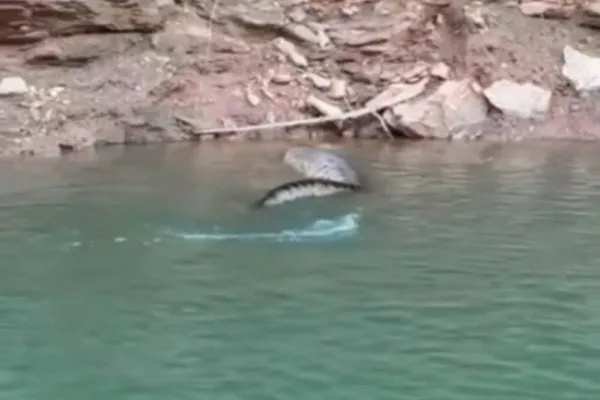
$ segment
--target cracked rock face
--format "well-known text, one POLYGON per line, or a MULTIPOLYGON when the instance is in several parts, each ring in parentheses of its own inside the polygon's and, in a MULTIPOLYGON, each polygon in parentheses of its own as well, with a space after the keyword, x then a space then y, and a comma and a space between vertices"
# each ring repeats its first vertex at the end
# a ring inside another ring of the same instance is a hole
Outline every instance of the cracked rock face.
POLYGON ((148 32, 155 31, 161 27, 164 19, 160 8, 156 0, 5 0, 0 3, 0 44, 10 44, 34 42, 50 36, 58 36, 82 33, 103 32, 125 32, 129 31, 148 32))

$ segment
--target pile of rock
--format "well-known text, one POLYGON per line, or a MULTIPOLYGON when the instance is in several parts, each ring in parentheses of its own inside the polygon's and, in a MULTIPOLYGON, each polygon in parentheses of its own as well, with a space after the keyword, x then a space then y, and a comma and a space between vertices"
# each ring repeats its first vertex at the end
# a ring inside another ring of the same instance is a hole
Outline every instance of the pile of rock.
MULTIPOLYGON (((511 118, 539 121, 545 118, 551 106, 552 91, 531 82, 517 82, 506 79, 499 79, 483 89, 473 78, 448 79, 451 74, 450 67, 442 62, 430 65, 421 65, 417 72, 404 76, 365 103, 365 109, 370 109, 373 113, 382 111, 383 120, 385 124, 384 130, 390 130, 400 135, 414 138, 433 139, 472 139, 481 136, 481 125, 487 120, 490 110, 494 109, 511 118)), ((579 93, 600 88, 600 58, 593 57, 578 51, 570 46, 564 46, 562 75, 579 93)), ((323 96, 315 102, 315 94, 310 94, 307 103, 325 115, 332 116, 339 115, 341 120, 352 114, 331 103, 327 103, 323 96)), ((279 39, 279 49, 286 55, 290 62, 302 67, 307 67, 306 58, 299 50, 288 43, 282 47, 283 39, 279 39)), ((317 90, 333 99, 338 98, 337 91, 332 90, 331 78, 316 76, 308 79, 314 84, 312 89, 317 90)))
MULTIPOLYGON (((0 117, 11 121, 0 127, 0 141, 9 138, 25 153, 61 154, 61 149, 77 150, 104 144, 181 140, 200 135, 204 138, 255 138, 277 137, 264 132, 281 128, 287 136, 292 132, 285 127, 306 127, 307 135, 325 118, 336 135, 358 138, 388 136, 446 140, 479 138, 486 128, 486 123, 498 116, 525 121, 543 121, 551 111, 561 79, 578 92, 600 89, 600 59, 565 45, 556 69, 542 71, 542 80, 507 74, 489 75, 484 79, 466 65, 467 41, 487 31, 488 17, 475 2, 461 10, 456 21, 444 13, 432 14, 428 2, 444 8, 447 0, 415 1, 400 5, 394 0, 333 2, 287 0, 242 2, 235 0, 204 1, 142 0, 14 0, 0 3, 0 44, 26 44, 18 53, 16 64, 0 63, 0 117), (357 16, 362 7, 368 9, 363 16, 357 16), (319 116, 305 121, 309 112, 319 116), (183 4, 195 6, 189 12, 183 4)), ((523 14, 548 18, 577 18, 582 25, 600 27, 600 0, 579 3, 574 0, 527 0, 517 4, 523 14)), ((523 63, 500 42, 485 54, 498 52, 523 63)), ((513 6, 509 11, 527 21, 513 6)))
POLYGON ((572 0, 524 0, 520 2, 519 8, 524 15, 535 17, 540 17, 552 19, 569 19, 573 18, 579 25, 595 28, 600 28, 600 1, 596 0, 586 0, 582 1, 572 0))

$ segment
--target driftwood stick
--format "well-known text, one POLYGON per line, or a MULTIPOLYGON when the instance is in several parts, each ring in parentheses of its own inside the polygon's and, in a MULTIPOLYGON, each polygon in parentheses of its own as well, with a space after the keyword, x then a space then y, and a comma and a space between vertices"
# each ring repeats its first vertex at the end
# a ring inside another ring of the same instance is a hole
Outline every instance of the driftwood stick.
POLYGON ((364 107, 346 112, 338 115, 331 115, 299 120, 285 121, 237 127, 228 127, 201 129, 197 128, 197 123, 185 117, 175 116, 175 118, 181 122, 191 126, 199 130, 191 134, 198 136, 211 135, 221 133, 242 133, 265 129, 290 128, 294 127, 316 125, 327 122, 339 121, 355 119, 371 114, 375 114, 382 109, 390 107, 406 99, 402 96, 394 96, 387 100, 381 102, 375 106, 368 107, 364 107))

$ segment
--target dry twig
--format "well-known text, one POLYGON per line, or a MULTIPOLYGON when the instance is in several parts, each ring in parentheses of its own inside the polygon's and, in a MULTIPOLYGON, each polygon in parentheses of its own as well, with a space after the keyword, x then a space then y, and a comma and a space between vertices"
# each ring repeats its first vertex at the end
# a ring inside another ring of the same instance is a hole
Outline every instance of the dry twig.
POLYGON ((325 116, 305 119, 301 120, 284 121, 278 122, 243 126, 234 128, 230 127, 212 128, 205 129, 197 128, 197 123, 185 117, 175 116, 176 120, 193 127, 196 131, 192 134, 196 136, 212 135, 222 133, 243 133, 265 129, 290 128, 302 126, 316 125, 328 122, 341 121, 356 119, 367 115, 374 114, 383 109, 393 106, 399 102, 395 96, 386 101, 382 101, 375 107, 364 107, 357 109, 338 115, 325 116))

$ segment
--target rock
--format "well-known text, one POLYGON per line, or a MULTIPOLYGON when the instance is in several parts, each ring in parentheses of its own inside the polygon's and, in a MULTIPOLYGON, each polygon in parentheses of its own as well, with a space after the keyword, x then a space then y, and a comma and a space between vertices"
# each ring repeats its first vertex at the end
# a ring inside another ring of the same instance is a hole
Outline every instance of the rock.
POLYGON ((164 52, 170 52, 180 54, 187 54, 192 53, 205 52, 210 44, 210 52, 221 53, 243 53, 247 52, 251 49, 246 43, 210 29, 207 22, 194 14, 180 14, 165 23, 164 29, 154 34, 152 38, 152 44, 155 49, 164 52))
POLYGON ((38 41, 49 36, 64 36, 83 33, 125 32, 152 32, 161 28, 164 21, 163 14, 154 0, 46 0, 42 1, 30 0, 11 0, 0 3, 0 43, 5 44, 25 43, 38 41))
POLYGON ((331 80, 329 79, 313 73, 309 73, 305 75, 306 79, 310 81, 312 85, 319 89, 324 90, 330 88, 331 84, 331 80))
POLYGON ((50 135, 36 135, 36 136, 24 138, 19 145, 19 152, 21 156, 32 156, 38 158, 58 158, 63 154, 63 150, 60 145, 59 140, 56 136, 50 135))
POLYGON ((288 19, 283 8, 276 2, 271 1, 259 2, 253 1, 255 2, 240 2, 232 7, 226 12, 231 15, 232 19, 250 27, 257 28, 268 28, 276 30, 282 28, 288 21, 288 19))
POLYGON ((351 131, 352 135, 351 137, 361 139, 375 139, 380 138, 387 133, 382 129, 382 123, 377 119, 370 119, 365 123, 358 126, 355 131, 351 131))
POLYGON ((76 35, 67 37, 49 38, 33 46, 26 54, 26 61, 30 64, 39 64, 59 66, 82 66, 103 56, 119 54, 125 52, 135 39, 142 40, 139 36, 134 38, 126 34, 113 35, 109 37, 105 34, 89 34, 85 35, 76 35))
POLYGON ((388 42, 390 38, 390 32, 386 29, 368 31, 361 29, 344 29, 342 30, 334 31, 330 33, 331 38, 336 45, 341 46, 345 45, 353 47, 358 47, 370 45, 374 45, 388 42))
POLYGON ((593 57, 578 51, 572 47, 567 45, 563 50, 564 64, 561 72, 565 78, 567 78, 573 87, 578 91, 588 91, 600 88, 600 57, 593 57))
POLYGON ((10 77, 6 77, 0 80, 0 96, 7 96, 28 93, 28 87, 26 81, 20 77, 16 76, 12 76, 10 77))
POLYGON ((97 127, 95 134, 96 142, 96 146, 105 146, 109 145, 122 144, 126 142, 126 135, 125 131, 127 127, 126 123, 116 121, 115 119, 110 119, 106 118, 108 119, 102 120, 103 124, 97 127))
POLYGON ((432 66, 429 72, 431 76, 437 77, 444 80, 448 79, 450 74, 450 68, 448 65, 443 62, 439 62, 432 66))
POLYGON ((403 81, 411 83, 417 82, 428 76, 430 73, 430 66, 425 63, 419 62, 408 70, 401 73, 400 75, 403 81))
POLYGON ((591 15, 600 17, 600 1, 595 0, 597 1, 592 1, 582 4, 582 9, 587 13, 591 15))
POLYGON ((121 122, 124 132, 124 139, 123 143, 128 144, 153 143, 163 143, 180 141, 186 138, 186 134, 182 132, 174 126, 173 122, 172 110, 152 105, 148 106, 144 106, 133 107, 132 114, 128 118, 124 118, 121 122))
POLYGON ((307 18, 306 12, 299 6, 292 8, 291 10, 287 12, 287 16, 291 21, 299 23, 305 21, 307 18))
POLYGON ((338 78, 334 78, 331 82, 331 88, 329 92, 329 97, 333 99, 337 100, 341 99, 345 97, 347 93, 347 82, 343 79, 338 78))
POLYGON ((548 111, 552 94, 549 90, 542 88, 531 83, 526 83, 522 84, 507 80, 500 80, 495 82, 483 91, 484 96, 489 100, 492 105, 502 111, 505 115, 517 117, 525 119, 533 119, 542 118, 548 111))
POLYGON ((463 9, 467 27, 474 31, 483 30, 487 30, 489 27, 489 17, 482 12, 481 3, 477 2, 473 2, 466 5, 463 9))
POLYGON ((89 128, 72 123, 66 125, 57 137, 57 144, 60 149, 64 151, 80 151, 84 149, 94 147, 96 141, 94 133, 89 128))
POLYGON ((332 104, 328 103, 328 102, 313 95, 309 95, 306 99, 306 104, 313 107, 317 110, 322 114, 326 116, 340 116, 343 114, 343 110, 336 106, 332 104))
POLYGON ((577 19, 577 23, 582 26, 600 29, 600 1, 596 0, 597 1, 589 1, 582 4, 580 12, 577 19))
POLYGON ((522 2, 519 8, 524 15, 535 17, 539 17, 561 19, 566 19, 571 17, 575 12, 577 7, 575 3, 568 0, 535 0, 529 1, 522 2))
POLYGON ((271 79, 272 82, 279 85, 284 85, 288 84, 294 79, 290 72, 280 72, 274 74, 271 79))
POLYGON ((457 81, 453 80, 444 82, 434 93, 426 98, 399 104, 388 110, 384 113, 384 119, 394 128, 411 136, 434 139, 450 139, 458 136, 469 137, 471 128, 475 128, 487 119, 487 104, 483 96, 473 89, 473 82, 467 79, 457 81))
POLYGON ((320 38, 318 34, 314 32, 307 26, 299 23, 293 23, 286 25, 282 30, 291 36, 299 40, 314 44, 320 44, 320 38))
POLYGON ((250 105, 255 106, 259 105, 261 101, 261 99, 254 91, 251 84, 246 85, 245 94, 247 100, 250 105))
POLYGON ((297 50, 295 45, 281 37, 274 40, 274 46, 291 60, 295 65, 300 67, 304 67, 308 66, 308 62, 305 56, 297 50))
POLYGON ((382 104, 386 104, 391 101, 394 103, 402 103, 412 99, 424 92, 429 82, 429 78, 425 78, 415 83, 398 83, 390 85, 389 87, 379 94, 368 101, 365 106, 369 108, 376 109, 380 108, 382 104))

